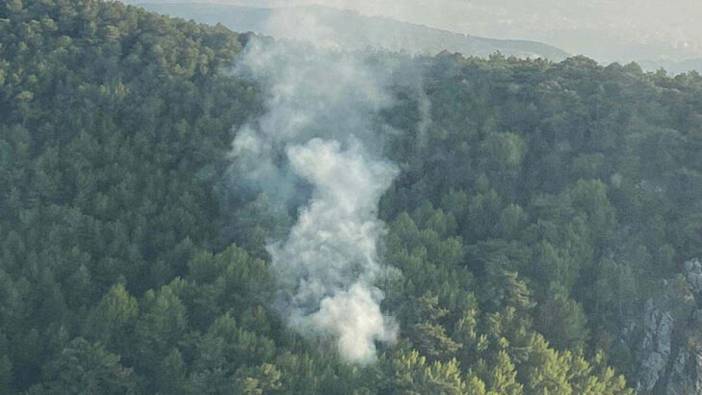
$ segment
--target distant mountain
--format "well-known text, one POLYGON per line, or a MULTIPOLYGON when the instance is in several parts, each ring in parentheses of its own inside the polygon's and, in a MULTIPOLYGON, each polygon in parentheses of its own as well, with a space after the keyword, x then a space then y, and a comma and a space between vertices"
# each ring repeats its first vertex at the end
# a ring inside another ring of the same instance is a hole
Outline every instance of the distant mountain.
POLYGON ((692 70, 702 73, 702 58, 694 58, 696 59, 676 60, 646 60, 638 62, 644 70, 651 71, 655 71, 659 69, 664 69, 670 74, 674 75, 691 71, 692 70))
POLYGON ((468 56, 485 57, 498 51, 507 56, 514 56, 522 58, 547 58, 558 62, 567 57, 568 53, 555 47, 535 41, 493 39, 462 34, 394 20, 382 17, 366 17, 354 11, 345 11, 319 6, 279 8, 258 8, 219 4, 184 3, 180 4, 162 4, 148 3, 140 5, 148 10, 209 24, 220 23, 235 31, 244 32, 251 31, 276 37, 276 31, 270 28, 267 22, 274 16, 294 23, 302 17, 314 17, 322 31, 331 31, 338 45, 348 48, 356 49, 372 47, 415 53, 435 54, 443 51, 458 52, 468 56))

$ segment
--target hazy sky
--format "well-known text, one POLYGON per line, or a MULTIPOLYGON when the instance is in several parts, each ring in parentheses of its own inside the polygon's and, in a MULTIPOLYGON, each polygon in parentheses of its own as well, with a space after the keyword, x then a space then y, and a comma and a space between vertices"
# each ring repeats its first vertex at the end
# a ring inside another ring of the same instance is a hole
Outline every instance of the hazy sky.
MULTIPOLYGON (((380 15, 468 34, 499 38, 532 39, 552 44, 574 54, 582 53, 607 61, 616 60, 649 59, 662 57, 679 58, 702 57, 702 0, 459 0, 212 0, 208 2, 237 4, 255 6, 288 6, 308 4, 318 4, 356 10, 367 15, 380 15)), ((153 2, 186 2, 189 0, 149 0, 153 2)), ((190 0, 204 2, 208 0, 190 0)))

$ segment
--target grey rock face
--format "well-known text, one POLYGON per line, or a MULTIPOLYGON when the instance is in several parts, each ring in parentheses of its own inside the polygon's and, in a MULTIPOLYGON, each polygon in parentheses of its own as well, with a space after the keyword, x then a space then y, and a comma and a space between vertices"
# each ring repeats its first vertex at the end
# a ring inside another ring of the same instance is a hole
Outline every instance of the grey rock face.
MULTIPOLYGON (((702 393, 702 346, 691 340, 695 333, 702 334, 702 310, 696 308, 702 301, 702 263, 698 258, 684 263, 684 287, 694 297, 694 301, 687 300, 685 304, 689 308, 682 318, 679 312, 673 315, 674 308, 682 304, 682 299, 671 291, 658 298, 648 300, 645 305, 643 319, 640 323, 642 338, 639 347, 639 373, 637 378, 636 389, 639 394, 689 395, 702 393)), ((671 285, 665 282, 666 289, 671 285)))
POLYGON ((702 263, 699 259, 696 259, 688 261, 684 264, 685 270, 685 276, 688 283, 692 291, 696 296, 700 296, 702 293, 702 263))
POLYGON ((674 321, 672 316, 668 311, 663 311, 656 307, 653 300, 648 300, 645 307, 644 326, 644 337, 642 342, 641 351, 642 359, 640 373, 636 391, 651 391, 664 374, 670 358, 671 350, 672 336, 674 321))
POLYGON ((679 395, 698 394, 702 393, 702 349, 695 349, 691 351, 684 350, 679 353, 673 365, 667 381, 665 392, 666 395, 679 395))
POLYGON ((668 384, 666 387, 666 395, 683 395, 696 393, 694 389, 695 387, 695 383, 693 379, 690 375, 689 362, 690 364, 690 354, 686 351, 680 351, 674 361, 667 380, 668 384))

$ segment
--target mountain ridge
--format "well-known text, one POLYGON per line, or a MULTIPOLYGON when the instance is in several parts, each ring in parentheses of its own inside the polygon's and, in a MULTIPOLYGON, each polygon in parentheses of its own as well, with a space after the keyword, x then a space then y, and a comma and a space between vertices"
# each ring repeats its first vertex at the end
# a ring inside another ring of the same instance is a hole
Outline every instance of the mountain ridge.
POLYGON ((154 12, 210 24, 220 23, 233 30, 243 32, 250 31, 276 37, 276 33, 266 26, 268 20, 276 14, 288 18, 298 17, 302 14, 313 15, 323 27, 333 29, 335 36, 341 38, 340 47, 362 49, 372 47, 401 52, 420 53, 432 55, 445 51, 462 53, 467 56, 486 57, 497 52, 507 56, 513 56, 523 58, 545 58, 555 61, 561 61, 570 55, 566 52, 553 46, 537 41, 514 39, 507 40, 490 38, 454 32, 419 24, 399 21, 388 17, 372 16, 365 16, 355 11, 338 9, 317 5, 281 8, 272 8, 206 3, 139 3, 137 5, 154 12))

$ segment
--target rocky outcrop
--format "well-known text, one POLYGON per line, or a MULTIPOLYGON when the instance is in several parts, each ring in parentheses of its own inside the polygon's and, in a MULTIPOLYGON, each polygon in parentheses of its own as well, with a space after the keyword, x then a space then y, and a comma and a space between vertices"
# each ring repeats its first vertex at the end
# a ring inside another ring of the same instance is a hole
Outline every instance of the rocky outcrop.
POLYGON ((656 306, 652 299, 646 302, 643 326, 644 330, 644 337, 642 342, 641 351, 642 359, 639 379, 637 385, 637 391, 651 392, 664 375, 670 359, 673 329, 674 321, 672 315, 667 311, 663 311, 656 306))
POLYGON ((639 346, 638 360, 640 361, 636 385, 637 393, 644 394, 686 395, 702 394, 702 290, 702 262, 696 258, 685 263, 681 282, 667 281, 663 284, 666 291, 660 298, 648 300, 645 305, 643 319, 640 324, 642 337, 639 346))
POLYGON ((679 353, 668 376, 665 391, 665 395, 683 395, 698 394, 702 393, 702 361, 702 354, 699 349, 695 352, 691 352, 684 350, 679 353))
POLYGON ((686 279, 691 291, 693 292, 699 302, 699 298, 702 294, 702 262, 698 259, 688 261, 684 264, 685 274, 686 279))

